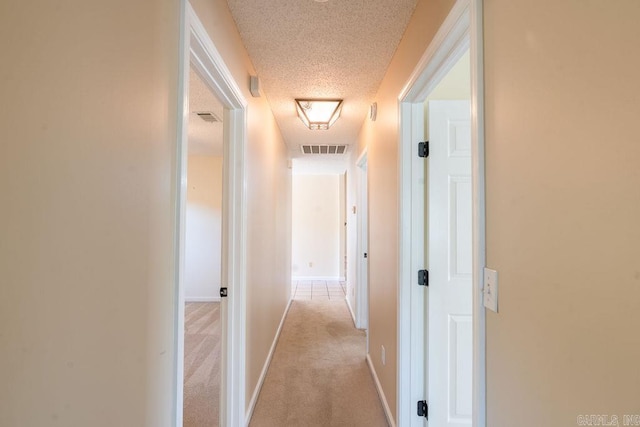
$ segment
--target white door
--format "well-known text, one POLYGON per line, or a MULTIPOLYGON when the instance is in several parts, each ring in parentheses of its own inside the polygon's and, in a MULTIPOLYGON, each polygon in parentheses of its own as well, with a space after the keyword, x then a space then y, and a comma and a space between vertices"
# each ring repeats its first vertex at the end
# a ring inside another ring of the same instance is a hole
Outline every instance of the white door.
POLYGON ((427 254, 429 275, 427 327, 427 401, 429 406, 428 423, 430 427, 471 426, 472 409, 472 204, 470 103, 466 101, 429 101, 429 118, 428 196, 428 250, 427 254))

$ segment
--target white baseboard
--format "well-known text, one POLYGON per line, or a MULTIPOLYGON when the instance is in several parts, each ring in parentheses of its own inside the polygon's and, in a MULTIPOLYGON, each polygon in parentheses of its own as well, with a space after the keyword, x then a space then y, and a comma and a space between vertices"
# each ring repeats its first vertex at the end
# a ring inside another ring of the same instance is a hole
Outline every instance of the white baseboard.
POLYGON ((346 303, 352 318, 354 326, 355 327, 357 328, 356 324, 356 320, 354 312, 351 305, 350 301, 348 297, 345 297, 346 303))
POLYGON ((333 276, 292 276, 292 281, 312 281, 316 280, 321 281, 345 281, 345 277, 333 276))
POLYGON ((276 347, 277 343, 279 339, 284 322, 290 308, 293 299, 290 299, 285 309, 270 349, 266 359, 257 384, 252 395, 245 417, 245 426, 248 426, 252 416, 260 392, 262 387, 276 347))
POLYGON ((374 380, 376 388, 384 410, 387 421, 390 427, 396 427, 395 420, 394 420, 389 406, 376 372, 373 363, 369 354, 367 354, 366 359, 368 365, 372 376, 374 380))
POLYGON ((221 300, 222 299, 218 296, 214 296, 212 297, 185 297, 185 303, 190 302, 220 302, 221 300))

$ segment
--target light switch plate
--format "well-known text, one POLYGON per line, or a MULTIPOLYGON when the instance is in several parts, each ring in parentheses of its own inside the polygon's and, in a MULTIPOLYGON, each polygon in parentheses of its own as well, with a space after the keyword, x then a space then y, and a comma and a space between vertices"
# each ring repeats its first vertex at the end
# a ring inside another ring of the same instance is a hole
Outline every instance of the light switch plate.
POLYGON ((483 298, 484 306, 488 309, 498 313, 498 272, 484 267, 484 277, 483 298))

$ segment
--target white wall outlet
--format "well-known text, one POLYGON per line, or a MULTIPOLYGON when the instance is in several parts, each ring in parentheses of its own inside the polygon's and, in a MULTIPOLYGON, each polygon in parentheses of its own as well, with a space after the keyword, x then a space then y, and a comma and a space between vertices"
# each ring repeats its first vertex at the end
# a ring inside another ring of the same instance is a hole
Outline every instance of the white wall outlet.
POLYGON ((381 348, 381 359, 383 367, 385 364, 386 366, 386 353, 384 345, 382 345, 381 348))
POLYGON ((484 279, 483 296, 483 300, 484 306, 488 309, 498 313, 498 272, 484 267, 484 279))

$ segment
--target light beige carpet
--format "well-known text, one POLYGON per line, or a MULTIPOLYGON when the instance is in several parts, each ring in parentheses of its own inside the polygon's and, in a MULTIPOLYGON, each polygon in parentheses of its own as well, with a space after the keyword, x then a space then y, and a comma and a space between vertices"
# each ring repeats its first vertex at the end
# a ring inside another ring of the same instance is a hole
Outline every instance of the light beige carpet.
POLYGON ((185 307, 185 346, 183 423, 184 427, 213 427, 219 425, 220 355, 220 319, 219 302, 209 303, 187 303, 185 307))
POLYGON ((364 332, 354 327, 345 301, 310 300, 293 301, 285 323, 263 386, 256 405, 250 426, 255 427, 306 426, 388 426, 365 358, 366 345, 364 332))

